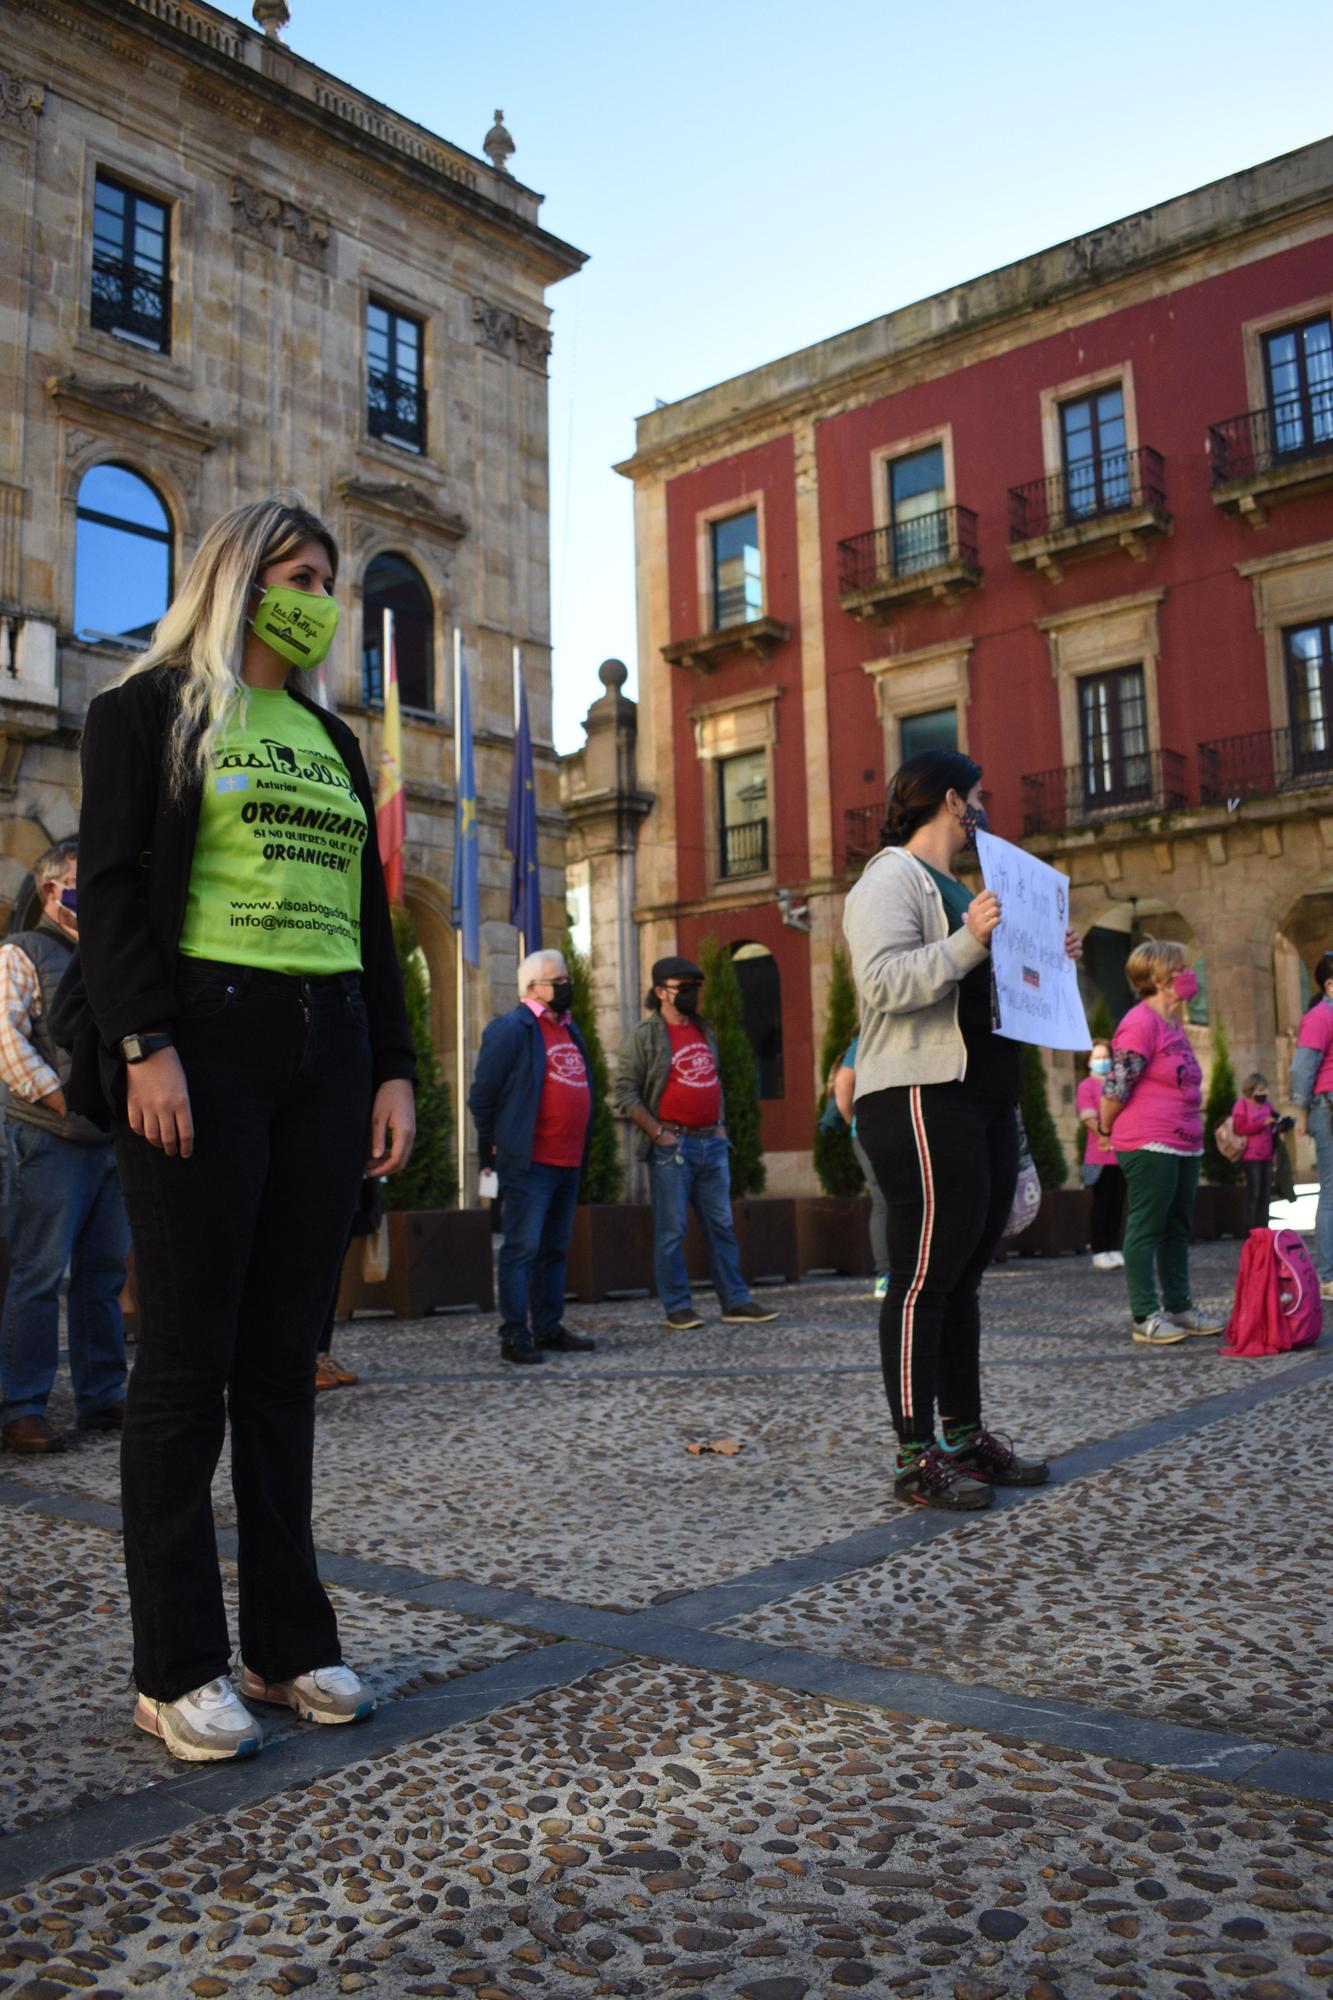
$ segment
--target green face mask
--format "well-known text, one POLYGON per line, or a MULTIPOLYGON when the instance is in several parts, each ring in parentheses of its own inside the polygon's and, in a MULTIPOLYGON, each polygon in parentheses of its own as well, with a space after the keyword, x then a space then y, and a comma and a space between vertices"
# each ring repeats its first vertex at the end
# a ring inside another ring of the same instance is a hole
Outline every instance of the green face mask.
POLYGON ((313 670, 323 662, 329 651, 339 624, 339 608, 335 601, 323 593, 315 594, 280 586, 267 588, 251 621, 251 629, 280 657, 301 669, 313 670))

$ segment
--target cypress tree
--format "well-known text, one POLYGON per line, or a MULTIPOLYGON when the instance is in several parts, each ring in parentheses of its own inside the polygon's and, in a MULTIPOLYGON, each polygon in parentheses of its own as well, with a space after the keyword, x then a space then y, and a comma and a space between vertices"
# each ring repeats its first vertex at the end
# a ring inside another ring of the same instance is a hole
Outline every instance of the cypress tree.
POLYGON ((1212 1024, 1212 1045, 1213 1057, 1204 1114, 1202 1177, 1212 1184, 1231 1185, 1241 1178, 1242 1164, 1228 1159, 1218 1151, 1214 1134, 1217 1125, 1231 1114, 1238 1095, 1227 1042, 1221 1021, 1218 1017, 1212 1024))
POLYGON ((1114 1025, 1105 996, 1099 993, 1097 1005, 1089 1023, 1090 1033, 1093 1041, 1104 1041, 1109 1042, 1113 1039, 1114 1025))
POLYGON ((762 1194, 767 1180, 761 1143, 757 1064, 744 1024, 741 993, 731 952, 710 936, 701 942, 697 959, 706 979, 702 1008, 716 1036, 730 1152, 731 1191, 735 1197, 762 1194))
POLYGON ((415 1145, 407 1169, 386 1181, 386 1207, 398 1210, 440 1209, 452 1206, 458 1193, 454 1151, 455 1131, 449 1087, 443 1081, 440 1064, 430 1036, 430 977, 409 912, 397 905, 391 910, 395 951, 403 980, 409 1025, 418 1066, 415 1145))
POLYGON ((816 1126, 813 1143, 813 1159, 817 1176, 826 1193, 836 1196, 855 1196, 865 1183, 852 1146, 850 1131, 846 1126, 831 1133, 819 1129, 818 1121, 824 1111, 829 1086, 842 1057, 858 1030, 857 998, 847 955, 840 946, 834 947, 828 993, 828 1012, 821 1046, 820 1073, 824 1088, 816 1108, 816 1126))
POLYGON ((1022 1079, 1020 1109, 1031 1155, 1043 1190, 1061 1188, 1067 1177, 1068 1167, 1049 1106, 1045 1069, 1040 1050, 1031 1044, 1024 1044, 1022 1056, 1022 1079))
POLYGON ((584 1204, 611 1204, 619 1200, 623 1185, 619 1140, 611 1106, 608 1067, 597 1026, 591 986, 589 962, 574 943, 572 932, 567 931, 561 945, 573 984, 572 1018, 585 1043, 595 1106, 587 1160, 580 1183, 578 1201, 584 1204))

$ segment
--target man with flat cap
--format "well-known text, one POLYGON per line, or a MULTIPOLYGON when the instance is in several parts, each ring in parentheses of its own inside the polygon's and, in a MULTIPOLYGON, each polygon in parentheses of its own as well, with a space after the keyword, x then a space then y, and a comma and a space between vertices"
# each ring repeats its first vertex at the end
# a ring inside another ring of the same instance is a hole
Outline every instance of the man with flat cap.
POLYGON ((620 1050, 617 1081, 617 1109, 641 1130, 640 1157, 648 1160, 654 1227, 655 1280, 670 1329, 693 1330, 704 1324, 692 1304, 684 1254, 684 1239, 691 1203, 699 1217, 725 1325, 772 1321, 778 1314, 754 1302, 743 1279, 731 1211, 728 1150, 715 1033, 697 1010, 705 974, 687 957, 668 956, 654 963, 646 1016, 620 1050))

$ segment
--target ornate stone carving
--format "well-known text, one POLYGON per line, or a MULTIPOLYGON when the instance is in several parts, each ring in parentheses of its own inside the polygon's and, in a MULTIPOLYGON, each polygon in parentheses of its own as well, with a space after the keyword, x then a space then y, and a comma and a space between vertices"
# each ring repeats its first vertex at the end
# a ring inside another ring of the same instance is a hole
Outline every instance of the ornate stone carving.
POLYGON ((270 40, 282 41, 281 30, 287 26, 291 17, 287 0, 254 0, 252 11, 253 17, 270 40))
POLYGON ((517 358, 521 364, 544 376, 547 372, 547 364, 552 346, 552 337, 550 329, 516 316, 514 324, 514 338, 517 358))
POLYGON ((421 527, 451 543, 461 540, 469 531, 468 524, 462 516, 443 509, 430 491, 406 481, 376 482, 349 475, 339 480, 337 490, 346 501, 421 527))
POLYGON ((43 86, 28 79, 0 70, 0 124, 16 123, 27 136, 35 135, 37 127, 37 119, 44 107, 46 91, 43 86))
POLYGON ((331 237, 329 222, 266 190, 253 186, 237 176, 233 176, 231 197, 235 228, 274 250, 281 248, 298 260, 321 270, 326 268, 331 237))
POLYGON ((473 318, 477 328, 477 339, 480 344, 501 355, 507 355, 512 338, 514 316, 503 309, 480 297, 473 297, 473 318))
POLYGON ((328 220, 303 210, 290 202, 284 202, 282 206, 281 223, 287 252, 299 261, 321 270, 326 269, 331 236, 328 220))
POLYGON ((473 296, 473 318, 476 325, 478 342, 492 351, 505 356, 512 352, 520 363, 538 373, 545 374, 552 343, 551 331, 485 299, 473 296))
POLYGON ((240 231, 272 248, 276 247, 279 224, 283 205, 277 196, 251 186, 238 177, 233 177, 231 197, 234 225, 240 231))
POLYGON ((210 424, 190 418, 142 382, 95 381, 69 374, 49 377, 45 388, 63 414, 76 411, 86 422, 89 412, 96 417, 117 419, 191 443, 201 452, 212 450, 220 437, 210 424))
POLYGON ((517 149, 503 121, 504 115, 502 109, 496 108, 495 120, 483 143, 483 149, 496 172, 509 174, 508 160, 517 149))

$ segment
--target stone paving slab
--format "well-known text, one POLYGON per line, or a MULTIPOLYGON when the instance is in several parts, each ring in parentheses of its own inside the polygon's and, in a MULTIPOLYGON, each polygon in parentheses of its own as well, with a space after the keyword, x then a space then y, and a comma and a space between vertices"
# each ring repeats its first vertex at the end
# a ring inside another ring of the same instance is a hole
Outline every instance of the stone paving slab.
POLYGON ((0 1981, 37 2000, 82 1988, 110 2000, 144 1990, 210 1996, 317 1991, 397 1994, 718 1996, 786 2000, 851 1990, 983 2000, 1139 1993, 1291 2000, 1333 1991, 1333 1819, 1327 1811, 1112 1759, 759 1690, 705 1673, 622 1662, 469 1723, 129 1849, 110 1862, 66 1872, 0 1904, 0 1981))
POLYGON ((1333 1382, 1303 1391, 1298 1425, 1281 1397, 1071 1486, 1025 1497, 1023 1506, 963 1520, 952 1534, 729 1620, 721 1629, 746 1637, 836 1656, 1206 1727, 1239 1730, 1293 1746, 1326 1749, 1333 1741, 1333 1681, 1311 1665, 1333 1654, 1333 1505, 1325 1444, 1333 1418, 1333 1382))
MULTIPOLYGON (((134 1695, 129 1686, 129 1616, 119 1538, 101 1529, 9 1511, 4 1515, 4 1577, 0 1598, 0 1836, 117 1794, 129 1794, 158 1783, 174 1769, 158 1743, 131 1726, 134 1695)), ((547 1636, 465 1618, 454 1612, 344 1588, 332 1589, 344 1651, 381 1698, 399 1700, 550 1642, 547 1636)), ((261 1712, 268 1737, 300 1729, 296 1717, 272 1707, 261 1712)), ((222 1565, 230 1628, 236 1633, 235 1566, 222 1565)))

